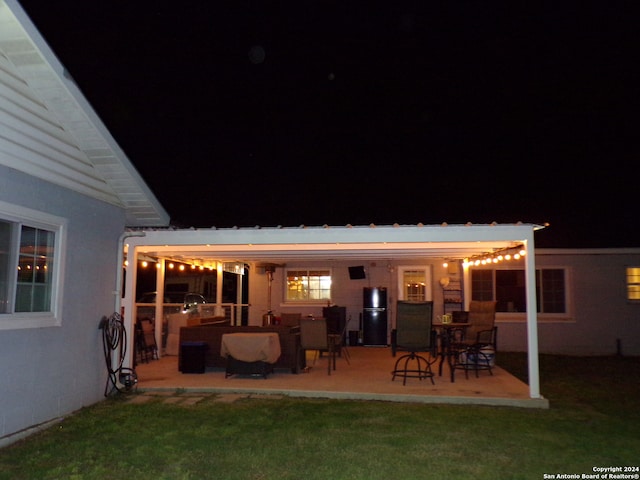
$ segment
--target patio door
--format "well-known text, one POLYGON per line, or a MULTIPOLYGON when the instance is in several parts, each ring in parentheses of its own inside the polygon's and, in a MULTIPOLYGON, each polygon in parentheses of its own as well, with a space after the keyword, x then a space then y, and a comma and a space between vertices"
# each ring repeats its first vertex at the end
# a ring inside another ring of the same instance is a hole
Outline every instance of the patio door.
POLYGON ((398 276, 397 282, 398 286, 398 300, 411 301, 428 301, 432 299, 431 265, 421 265, 419 266, 398 266, 398 276))

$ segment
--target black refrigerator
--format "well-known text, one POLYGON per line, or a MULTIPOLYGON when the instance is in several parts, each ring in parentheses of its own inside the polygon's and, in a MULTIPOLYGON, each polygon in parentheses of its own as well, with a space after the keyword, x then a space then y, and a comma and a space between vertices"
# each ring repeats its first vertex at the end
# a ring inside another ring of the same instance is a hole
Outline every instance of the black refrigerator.
POLYGON ((388 345, 387 338, 387 289, 383 287, 378 287, 374 288, 364 288, 363 295, 363 316, 362 325, 363 345, 368 346, 384 346, 388 345))

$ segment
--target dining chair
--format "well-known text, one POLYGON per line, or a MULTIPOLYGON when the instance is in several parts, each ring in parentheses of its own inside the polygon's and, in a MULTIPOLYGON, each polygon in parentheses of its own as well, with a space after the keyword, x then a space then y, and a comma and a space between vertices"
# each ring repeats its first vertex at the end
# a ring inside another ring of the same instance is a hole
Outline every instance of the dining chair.
POLYGON ((476 343, 477 339, 479 333, 489 331, 495 326, 496 301, 471 301, 469 307, 467 318, 467 321, 470 325, 465 329, 463 343, 471 344, 476 343))
POLYGON ((315 353, 312 366, 314 365, 321 351, 328 351, 328 374, 331 375, 331 369, 336 370, 336 352, 333 344, 335 340, 329 334, 327 328, 327 323, 325 318, 320 318, 304 317, 300 319, 300 340, 301 348, 305 351, 314 349, 315 353))
POLYGON ((454 382, 456 370, 464 370, 466 379, 470 370, 474 370, 478 378, 480 370, 487 370, 493 375, 492 369, 495 364, 495 356, 497 348, 497 326, 495 326, 495 319, 496 301, 471 301, 469 306, 468 317, 469 326, 465 329, 463 338, 451 344, 449 353, 453 358, 451 377, 454 382))
POLYGON ((333 345, 336 355, 340 357, 344 357, 348 365, 350 365, 350 355, 345 342, 346 335, 348 324, 346 321, 341 333, 329 333, 330 340, 332 340, 333 345))
POLYGON ((392 333, 392 356, 395 356, 398 350, 409 352, 397 358, 392 373, 392 381, 397 377, 403 377, 403 385, 406 385, 407 378, 430 379, 432 384, 435 384, 433 371, 430 366, 438 360, 436 334, 433 328, 433 301, 416 302, 404 301, 398 301, 396 307, 396 326, 392 333))

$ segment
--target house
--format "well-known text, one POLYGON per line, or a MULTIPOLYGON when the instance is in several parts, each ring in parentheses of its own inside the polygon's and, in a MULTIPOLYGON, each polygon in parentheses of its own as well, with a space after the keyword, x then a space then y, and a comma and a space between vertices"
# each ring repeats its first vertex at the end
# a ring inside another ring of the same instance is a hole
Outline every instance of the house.
MULTIPOLYGON (((0 245, 0 340, 0 444, 10 442, 50 421, 103 399, 108 378, 99 323, 103 316, 122 311, 130 334, 135 320, 137 274, 147 261, 157 264, 156 299, 164 299, 165 277, 170 264, 215 272, 214 305, 237 323, 261 324, 264 314, 290 312, 318 315, 327 304, 345 306, 349 330, 359 331, 363 287, 384 286, 389 293, 388 327, 392 327, 395 299, 423 298, 435 301, 438 314, 466 307, 471 299, 496 298, 501 306, 497 316, 500 348, 529 352, 530 396, 539 397, 538 352, 586 354, 640 354, 637 316, 640 300, 640 249, 535 251, 534 233, 544 226, 534 224, 476 225, 413 225, 222 229, 169 229, 169 217, 15 0, 0 0, 0 245), (237 297, 231 302, 222 300, 223 272, 235 277, 237 297), (122 266, 126 258, 128 265, 124 277, 122 266)), ((132 366, 131 334, 126 365, 132 366)), ((163 318, 163 304, 157 303, 156 318, 163 318)), ((156 337, 162 336, 162 322, 156 322, 156 337)))
POLYGON ((0 0, 0 246, 0 443, 11 441, 33 428, 103 399, 107 373, 99 324, 101 317, 113 313, 119 287, 119 243, 127 225, 160 226, 169 224, 169 217, 128 160, 16 1, 0 0))

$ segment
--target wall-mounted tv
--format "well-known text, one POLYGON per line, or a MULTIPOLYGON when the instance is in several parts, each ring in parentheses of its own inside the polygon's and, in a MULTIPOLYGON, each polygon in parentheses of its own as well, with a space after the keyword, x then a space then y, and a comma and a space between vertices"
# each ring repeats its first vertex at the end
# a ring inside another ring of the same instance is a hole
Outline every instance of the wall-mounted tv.
POLYGON ((364 266, 350 266, 352 267, 348 267, 349 273, 349 278, 352 280, 363 279, 367 278, 366 277, 364 266))

